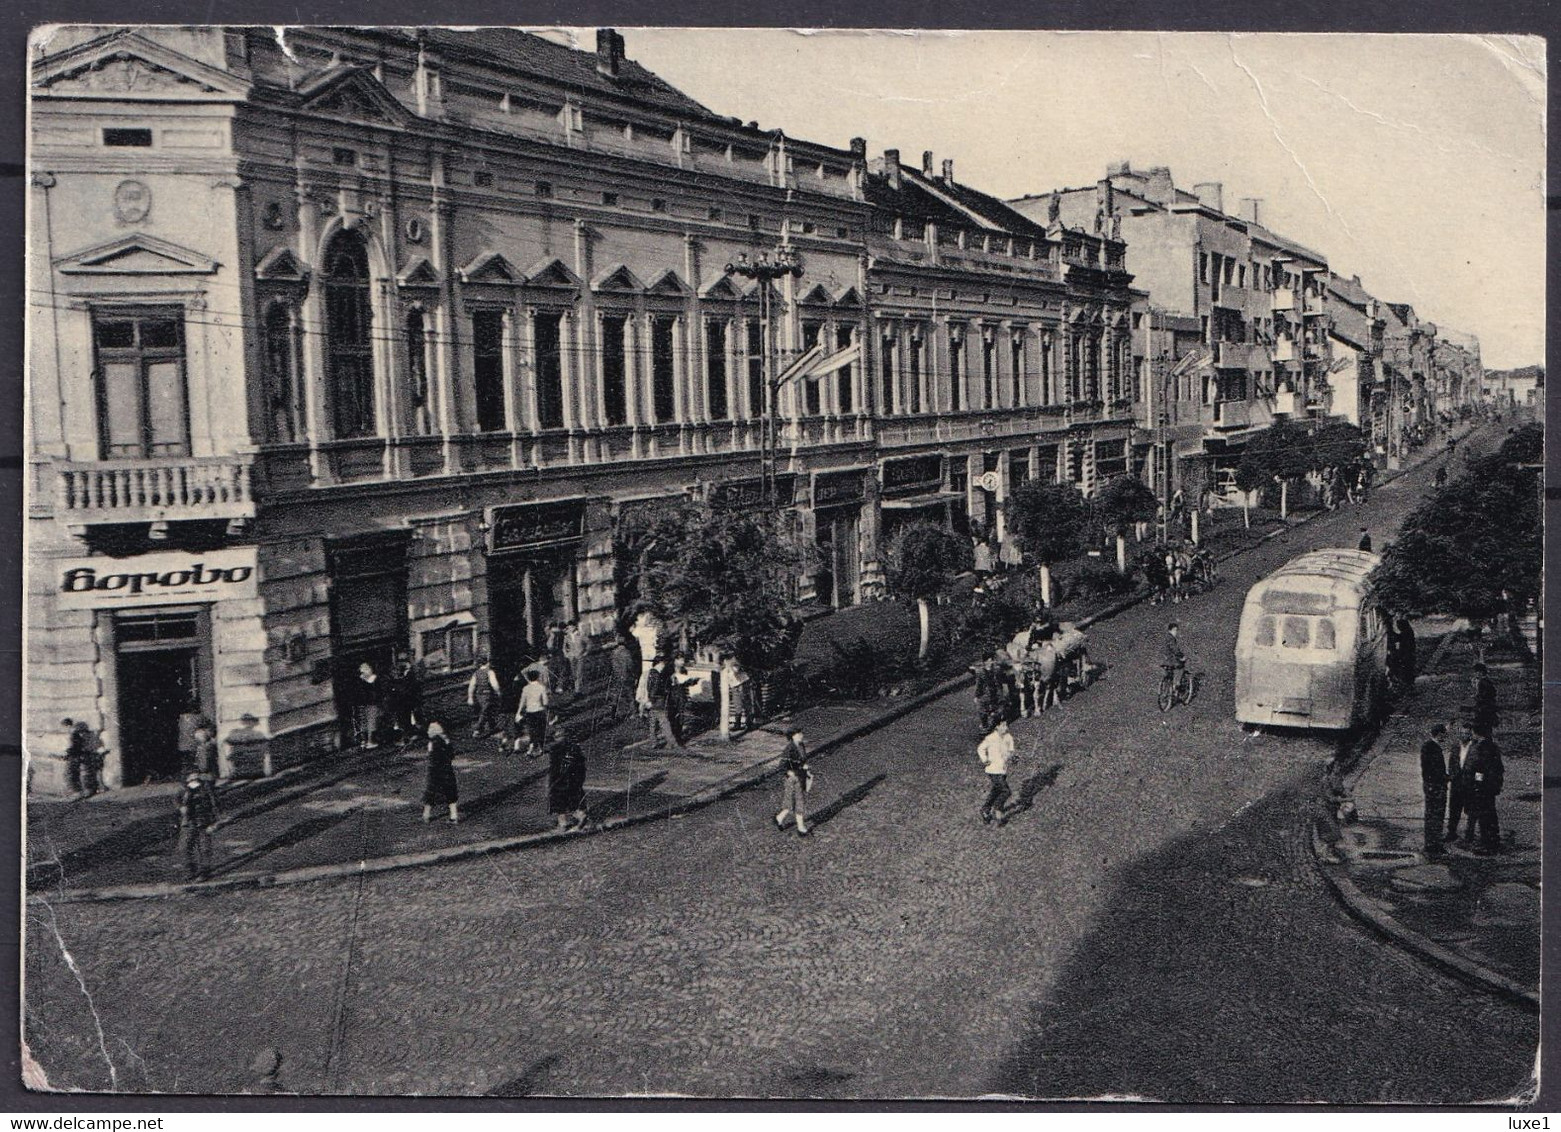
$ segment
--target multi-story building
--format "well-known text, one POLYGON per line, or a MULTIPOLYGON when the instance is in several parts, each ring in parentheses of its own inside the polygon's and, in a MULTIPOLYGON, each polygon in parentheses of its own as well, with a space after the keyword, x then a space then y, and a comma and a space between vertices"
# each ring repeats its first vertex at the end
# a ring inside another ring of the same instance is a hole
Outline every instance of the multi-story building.
POLYGON ((1483 369, 1480 359, 1479 338, 1439 325, 1432 358, 1437 390, 1437 405, 1440 412, 1457 414, 1472 406, 1480 398, 1483 385, 1483 369))
POLYGON ((1192 192, 1177 188, 1167 167, 1136 171, 1126 162, 1114 165, 1097 185, 1023 197, 1009 203, 1029 217, 1050 213, 1099 232, 1120 236, 1127 244, 1126 266, 1135 280, 1169 316, 1197 321, 1201 342, 1188 367, 1202 404, 1203 441, 1201 451, 1188 451, 1184 441, 1177 449, 1176 486, 1195 494, 1220 482, 1218 472, 1235 464, 1247 439, 1279 415, 1309 416, 1327 413, 1321 380, 1329 363, 1327 337, 1322 328, 1324 257, 1268 230, 1261 222, 1261 201, 1243 199, 1238 215, 1225 212, 1223 185, 1213 182, 1194 185, 1192 192))
POLYGON ((995 199, 955 180, 952 160, 933 173, 933 154, 925 153, 919 170, 902 164, 897 150, 871 163, 864 190, 873 209, 868 239, 874 382, 879 410, 876 427, 885 535, 909 518, 930 517, 1003 534, 1007 494, 1024 479, 1073 483, 1088 495, 1104 480, 1129 471, 1134 398, 1130 306, 1143 296, 1130 290, 1122 242, 1093 232, 1034 222, 995 199))
MULTIPOLYGON (((602 30, 594 54, 513 30, 71 28, 38 39, 32 56, 27 747, 34 757, 60 753, 65 715, 104 730, 111 784, 177 774, 178 716, 205 713, 224 737, 252 714, 281 766, 342 744, 361 662, 383 670, 402 652, 438 679, 459 682, 483 652, 508 669, 539 647, 550 622, 575 619, 593 639, 610 636, 617 613, 614 533, 639 510, 694 496, 735 509, 763 505, 765 483, 818 551, 798 600, 844 606, 876 592, 881 527, 921 513, 1000 527, 1005 494, 1024 476, 1059 477, 1089 490, 1132 460, 1131 292, 1120 239, 1050 221, 1042 226, 944 175, 867 165, 864 144, 840 151, 714 114, 625 57, 621 36, 602 30), (773 386, 774 376, 816 345, 836 358, 832 370, 773 386), (764 289, 739 267, 769 255, 795 267, 764 289), (767 420, 780 441, 774 478, 761 475, 767 420)), ((59 786, 59 759, 34 761, 39 787, 59 786)))
POLYGON ((1382 360, 1384 323, 1380 313, 1380 304, 1363 287, 1358 275, 1347 278, 1330 272, 1326 279, 1327 317, 1326 323, 1333 360, 1327 376, 1332 414, 1360 427, 1375 447, 1385 445, 1387 392, 1382 360))
MULTIPOLYGON (((66 715, 105 729, 111 782, 177 774, 175 730, 180 711, 202 710, 225 732, 253 713, 281 764, 338 745, 359 662, 385 667, 404 648, 435 672, 459 673, 484 649, 507 665, 538 645, 548 622, 572 618, 597 637, 613 627, 613 526, 630 509, 700 492, 727 506, 755 501, 764 354, 795 354, 812 334, 846 342, 865 327, 864 171, 857 156, 714 115, 624 57, 622 38, 604 30, 594 55, 513 31, 298 30, 67 28, 38 41, 32 63, 32 193, 28 703, 29 749, 42 754, 66 715), (760 325, 758 296, 725 266, 785 240, 801 260, 801 275, 780 281, 772 326, 760 325)), ((874 463, 865 368, 782 390, 785 503, 806 516, 859 508, 874 463)), ((852 545, 828 598, 851 601, 872 551, 852 545)))

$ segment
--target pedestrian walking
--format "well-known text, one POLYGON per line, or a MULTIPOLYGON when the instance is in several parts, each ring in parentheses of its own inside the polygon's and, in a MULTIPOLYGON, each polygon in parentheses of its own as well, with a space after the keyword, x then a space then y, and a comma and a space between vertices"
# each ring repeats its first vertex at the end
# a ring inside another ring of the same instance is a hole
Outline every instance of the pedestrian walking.
POLYGON ((588 639, 577 623, 572 620, 565 624, 562 645, 564 661, 568 675, 567 682, 576 696, 582 695, 585 687, 586 659, 589 649, 588 639))
POLYGON ((365 661, 360 664, 354 687, 354 736, 357 744, 365 749, 378 748, 381 729, 381 718, 385 697, 385 686, 371 663, 365 661))
POLYGON ((688 706, 691 687, 698 683, 698 677, 688 671, 686 656, 679 655, 674 660, 672 669, 668 674, 667 698, 668 704, 667 713, 675 743, 680 746, 684 745, 688 720, 688 706))
POLYGON ((983 823, 991 823, 995 818, 999 826, 1005 824, 1008 817, 1007 803, 1011 797, 1007 776, 1009 762, 1016 760, 1015 743, 1006 720, 998 719, 992 729, 979 744, 977 753, 988 778, 988 792, 980 811, 983 823))
POLYGON ((783 779, 783 795, 781 808, 774 818, 777 828, 784 829, 789 821, 794 821, 798 836, 807 836, 810 831, 806 823, 805 800, 811 785, 811 776, 807 761, 807 753, 804 732, 799 728, 794 728, 789 732, 787 743, 782 753, 783 779))
POLYGON ((217 802, 211 779, 203 774, 193 773, 186 776, 178 798, 180 847, 189 879, 204 880, 210 877, 212 863, 212 828, 218 820, 217 802))
POLYGON ((1371 552, 1373 548, 1372 540, 1367 527, 1361 527, 1361 536, 1357 545, 1357 549, 1364 552, 1371 552))
POLYGON ((721 686, 725 691, 729 714, 729 727, 733 730, 747 730, 751 725, 753 717, 749 702, 750 679, 734 655, 726 655, 722 660, 720 676, 721 686))
POLYGON ((197 728, 194 735, 195 746, 190 755, 190 763, 181 771, 186 774, 192 773, 202 775, 214 780, 219 776, 219 752, 215 737, 215 728, 204 720, 202 725, 197 728))
POLYGON ((1472 726, 1477 732, 1482 728, 1489 734, 1494 732, 1499 717, 1496 701, 1496 691, 1494 683, 1489 679, 1487 666, 1482 662, 1477 662, 1473 670, 1473 682, 1474 700, 1471 721, 1472 726))
POLYGON ((453 765, 454 749, 442 724, 431 720, 426 731, 428 742, 425 787, 422 797, 423 806, 422 819, 426 824, 431 821, 436 807, 447 807, 449 820, 452 824, 459 823, 458 798, 458 783, 453 765))
POLYGON ((398 741, 407 741, 423 733, 422 706, 422 684, 420 674, 409 658, 403 653, 398 659, 393 675, 387 683, 387 700, 388 714, 396 730, 398 741))
POLYGON ((468 682, 466 703, 477 710, 472 732, 473 738, 484 738, 491 734, 497 722, 501 710, 502 686, 498 676, 486 655, 480 655, 477 659, 477 666, 468 682))
POLYGON ((1427 854, 1435 856, 1444 853, 1443 836, 1447 812, 1448 787, 1450 780, 1447 753, 1442 746, 1447 734, 1446 726, 1439 722, 1431 726, 1429 736, 1421 745, 1420 752, 1422 785, 1424 798, 1424 847, 1427 854))
POLYGON ((1474 743, 1474 735, 1465 721, 1458 726, 1458 741, 1456 747, 1449 752, 1448 761, 1449 790, 1447 828, 1443 841, 1450 842, 1457 840, 1460 820, 1468 814, 1465 840, 1466 844, 1473 840, 1473 808, 1469 784, 1471 780, 1467 769, 1474 743))
POLYGON ((549 748, 549 812, 555 816, 558 828, 564 830, 584 828, 588 814, 584 804, 586 767, 585 753, 581 745, 573 739, 564 726, 554 721, 551 730, 551 740, 549 748))
POLYGON ((654 749, 663 749, 670 743, 675 747, 682 746, 670 721, 671 687, 671 676, 667 669, 667 660, 665 656, 656 656, 645 682, 651 736, 654 749))
POLYGON ((1497 802, 1504 783, 1504 760, 1500 747, 1493 741, 1489 727, 1475 726, 1475 742, 1465 766, 1470 807, 1470 838, 1478 838, 1474 851, 1482 856, 1501 852, 1497 802))
POLYGON ((1407 693, 1412 693, 1417 677, 1417 640, 1412 626, 1407 618, 1399 617, 1395 623, 1395 632, 1390 641, 1391 651, 1390 664, 1399 687, 1407 693))
POLYGON ((181 774, 197 764, 196 749, 198 745, 197 733, 201 728, 214 729, 214 724, 199 708, 197 704, 191 704, 178 717, 178 745, 177 749, 181 774))
POLYGON ((67 717, 60 722, 67 735, 66 759, 68 784, 74 798, 83 799, 93 796, 101 789, 99 769, 101 744, 97 735, 85 721, 76 721, 67 717))
POLYGON ((621 640, 614 643, 609 658, 611 678, 610 699, 611 714, 614 719, 624 719, 636 713, 635 695, 638 675, 633 653, 627 645, 621 640))
POLYGON ((538 667, 532 666, 524 670, 522 677, 524 682, 521 691, 515 719, 520 731, 516 739, 516 751, 520 751, 520 743, 525 740, 527 757, 537 758, 542 754, 546 733, 547 710, 549 702, 548 688, 538 667))

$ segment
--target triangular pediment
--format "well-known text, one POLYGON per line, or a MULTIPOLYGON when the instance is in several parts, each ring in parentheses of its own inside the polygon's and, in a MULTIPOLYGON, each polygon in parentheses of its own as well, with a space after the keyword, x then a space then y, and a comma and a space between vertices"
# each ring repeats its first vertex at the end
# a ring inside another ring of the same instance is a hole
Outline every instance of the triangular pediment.
POLYGON ((644 285, 626 265, 619 264, 597 275, 591 288, 596 292, 638 293, 644 291, 644 285))
POLYGON ((822 284, 817 284, 800 297, 799 301, 806 304, 823 305, 833 304, 833 298, 822 284))
POLYGON ((707 285, 700 292, 701 297, 708 300, 740 301, 744 296, 744 291, 736 285, 730 277, 723 274, 707 285))
POLYGON ((687 296, 690 292, 690 287, 672 270, 668 270, 659 276, 647 289, 647 294, 667 296, 687 296))
POLYGON ((525 282, 528 287, 557 288, 580 288, 581 280, 559 260, 554 258, 538 262, 527 272, 525 282))
POLYGON ((398 285, 404 287, 434 287, 440 283, 439 275, 425 257, 417 256, 410 261, 404 270, 397 275, 398 285))
POLYGON ((293 251, 285 246, 278 246, 267 253, 257 264, 255 270, 256 278, 263 281, 276 282, 303 283, 309 279, 309 268, 300 261, 293 251))
POLYGON ((296 93, 302 99, 302 110, 331 117, 385 126, 402 126, 410 119, 409 113, 373 75, 369 69, 361 66, 337 66, 324 71, 303 84, 296 93))
POLYGON ((209 256, 155 237, 139 233, 55 259, 55 266, 64 275, 168 275, 213 274, 219 265, 209 256))
POLYGON ((862 296, 855 286, 848 286, 834 298, 835 306, 854 308, 860 308, 863 304, 862 296))
POLYGON ((35 94, 45 97, 197 101, 236 101, 248 97, 249 86, 229 73, 185 55, 129 29, 122 29, 39 60, 33 67, 32 76, 35 94))
POLYGON ((480 255, 458 273, 462 282, 517 285, 524 281, 524 277, 505 257, 498 253, 489 252, 480 255))

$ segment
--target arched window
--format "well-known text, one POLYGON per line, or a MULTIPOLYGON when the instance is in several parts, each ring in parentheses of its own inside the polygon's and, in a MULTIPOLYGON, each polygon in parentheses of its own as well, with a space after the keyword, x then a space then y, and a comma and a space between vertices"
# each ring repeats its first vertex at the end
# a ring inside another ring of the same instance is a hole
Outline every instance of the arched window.
POLYGON ((265 413, 264 424, 266 440, 277 443, 292 443, 300 439, 301 427, 295 361, 296 356, 293 322, 289 308, 282 303, 273 303, 266 309, 264 327, 265 373, 265 413))
POLYGON ((370 282, 366 248, 360 237, 343 231, 332 240, 325 257, 324 290, 326 313, 326 372, 335 436, 341 439, 374 435, 376 420, 371 331, 370 282))

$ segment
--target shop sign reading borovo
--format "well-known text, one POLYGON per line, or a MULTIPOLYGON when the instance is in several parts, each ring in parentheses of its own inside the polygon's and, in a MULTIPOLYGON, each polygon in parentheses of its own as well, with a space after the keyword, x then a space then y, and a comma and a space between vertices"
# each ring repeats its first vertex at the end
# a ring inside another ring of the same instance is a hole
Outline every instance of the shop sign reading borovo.
POLYGON ((90 609, 175 604, 249 598, 257 597, 257 553, 254 546, 190 552, 164 552, 127 558, 97 557, 62 559, 52 564, 59 609, 90 609))

